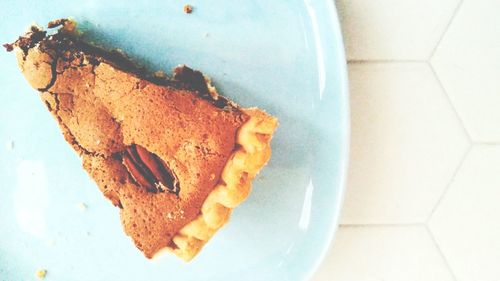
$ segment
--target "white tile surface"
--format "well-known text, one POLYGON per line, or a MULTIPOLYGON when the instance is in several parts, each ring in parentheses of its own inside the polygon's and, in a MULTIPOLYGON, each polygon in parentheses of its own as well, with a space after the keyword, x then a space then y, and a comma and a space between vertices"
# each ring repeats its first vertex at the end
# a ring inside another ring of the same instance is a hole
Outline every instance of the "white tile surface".
POLYGON ((314 281, 419 281, 451 281, 453 278, 425 227, 418 227, 342 227, 339 232, 335 243, 328 258, 315 276, 314 281))
POLYGON ((340 14, 343 28, 343 32, 347 50, 347 55, 350 60, 427 60, 445 30, 454 11, 460 0, 340 0, 336 1, 340 14))
POLYGON ((348 189, 343 210, 342 222, 351 226, 341 228, 331 251, 313 280, 318 281, 404 281, 423 280, 500 281, 500 0, 335 0, 340 11, 348 58, 356 63, 350 65, 350 82, 352 102, 352 141, 348 189), (470 151, 470 137, 475 146, 470 151), (436 211, 428 222, 432 210, 436 211))
POLYGON ((342 223, 349 224, 392 223, 422 223, 426 221, 430 213, 449 182, 469 146, 467 137, 452 108, 429 67, 426 63, 400 63, 351 64, 349 68, 351 95, 352 125, 351 158, 346 199, 344 203, 342 223))
POLYGON ((463 120, 473 139, 486 142, 500 142, 500 17, 500 0, 466 0, 460 9, 432 59, 432 63, 463 120))
POLYGON ((473 280, 478 281, 500 281, 500 146, 475 146, 468 155, 451 186, 429 224, 431 230, 456 276, 459 281, 473 280))

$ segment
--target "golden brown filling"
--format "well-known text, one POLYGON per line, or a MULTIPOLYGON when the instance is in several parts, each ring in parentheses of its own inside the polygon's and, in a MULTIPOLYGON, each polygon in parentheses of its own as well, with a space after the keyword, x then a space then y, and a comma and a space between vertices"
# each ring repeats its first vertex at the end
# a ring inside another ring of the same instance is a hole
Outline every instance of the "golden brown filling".
POLYGON ((82 44, 77 39, 60 34, 56 37, 45 37, 36 43, 23 40, 26 44, 18 52, 19 65, 28 82, 35 88, 41 91, 41 97, 58 122, 66 139, 83 158, 84 167, 97 183, 104 195, 120 208, 122 220, 126 233, 131 236, 138 247, 149 257, 169 244, 172 238, 180 229, 199 215, 203 202, 218 181, 225 164, 234 149, 237 129, 249 118, 221 97, 214 101, 209 93, 202 93, 199 85, 189 85, 190 81, 200 81, 201 73, 184 69, 176 72, 180 80, 166 80, 155 82, 141 78, 137 73, 124 71, 119 68, 124 62, 117 64, 106 59, 107 55, 91 53, 81 48, 82 44))

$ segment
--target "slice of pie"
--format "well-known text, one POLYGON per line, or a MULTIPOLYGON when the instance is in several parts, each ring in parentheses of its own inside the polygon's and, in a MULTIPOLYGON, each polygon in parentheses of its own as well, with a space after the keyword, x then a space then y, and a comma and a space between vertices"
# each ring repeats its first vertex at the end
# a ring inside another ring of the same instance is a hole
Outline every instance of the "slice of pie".
POLYGON ((7 49, 16 51, 20 69, 30 85, 41 93, 41 99, 57 121, 66 140, 82 158, 83 166, 109 200, 119 208, 124 229, 148 259, 168 249, 186 261, 192 259, 217 230, 227 222, 232 210, 248 196, 252 180, 269 159, 271 153, 270 142, 278 120, 257 108, 242 108, 218 94, 208 79, 199 72, 184 66, 176 67, 172 79, 163 75, 148 75, 119 52, 108 52, 82 41, 74 32, 75 23, 66 19, 49 23, 49 28, 62 26, 52 35, 35 26, 14 43, 4 45, 7 49))

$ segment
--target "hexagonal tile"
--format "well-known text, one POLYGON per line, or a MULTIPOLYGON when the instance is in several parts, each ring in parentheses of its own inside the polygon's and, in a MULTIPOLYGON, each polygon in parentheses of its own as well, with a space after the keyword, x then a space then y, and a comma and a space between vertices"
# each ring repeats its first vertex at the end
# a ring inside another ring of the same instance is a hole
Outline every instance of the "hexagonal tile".
POLYGON ((373 280, 396 281, 441 281, 454 280, 428 232, 424 227, 401 227, 341 227, 330 254, 313 279, 315 281, 369 281, 373 280))
POLYGON ((351 95, 352 123, 351 157, 346 198, 343 210, 342 223, 347 224, 394 223, 422 223, 426 221, 436 203, 450 181, 469 145, 468 139, 446 96, 442 90, 427 63, 394 63, 384 64, 369 64, 351 64, 349 68, 351 95))
POLYGON ((397 0, 337 0, 337 6, 339 10, 346 47, 348 60, 427 60, 446 28, 460 0, 407 0, 403 1, 397 0))
POLYGON ((432 59, 432 64, 451 99, 462 117, 468 131, 474 140, 488 142, 500 142, 500 136, 500 82, 500 33, 499 22, 500 0, 480 0, 478 1, 465 1, 460 9, 432 59))
POLYGON ((429 227, 458 280, 491 281, 500 280, 500 193, 500 146, 475 146, 467 156, 453 182, 429 223, 429 227))

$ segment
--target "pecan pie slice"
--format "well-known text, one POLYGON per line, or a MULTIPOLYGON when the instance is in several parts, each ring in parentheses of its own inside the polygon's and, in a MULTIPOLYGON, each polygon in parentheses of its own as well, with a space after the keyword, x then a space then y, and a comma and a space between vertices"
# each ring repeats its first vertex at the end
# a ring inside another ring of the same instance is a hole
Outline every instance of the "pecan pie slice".
POLYGON ((74 23, 65 19, 49 23, 50 28, 62 26, 52 35, 35 26, 14 43, 5 45, 6 49, 16 51, 20 69, 31 86, 39 91, 43 102, 58 122, 66 140, 82 158, 84 168, 95 181, 105 196, 119 208, 124 229, 147 258, 151 258, 164 250, 170 250, 186 261, 192 259, 216 231, 226 223, 232 210, 248 196, 252 180, 269 159, 271 154, 270 141, 277 124, 275 118, 256 108, 242 108, 218 94, 208 79, 199 72, 184 66, 177 67, 172 78, 162 75, 150 76, 118 52, 107 52, 84 42, 74 33, 74 23))

